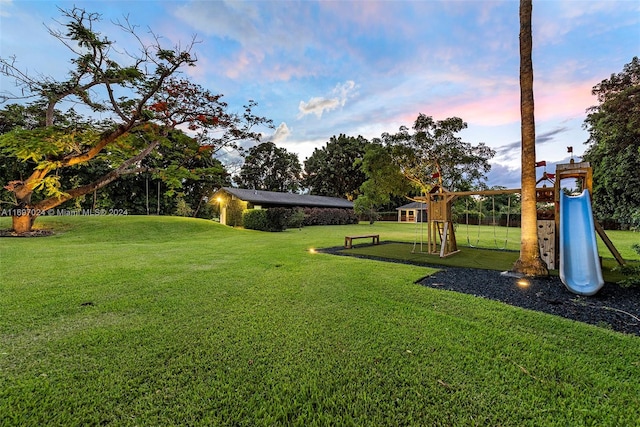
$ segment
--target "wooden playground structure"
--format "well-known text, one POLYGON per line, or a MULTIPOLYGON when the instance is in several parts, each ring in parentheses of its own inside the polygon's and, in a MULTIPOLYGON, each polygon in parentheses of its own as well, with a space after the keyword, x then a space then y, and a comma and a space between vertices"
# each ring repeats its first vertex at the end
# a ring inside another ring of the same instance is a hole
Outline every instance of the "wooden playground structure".
MULTIPOLYGON (((580 188, 588 190, 592 195, 593 174, 589 162, 574 163, 573 159, 569 164, 556 164, 556 174, 549 174, 545 172, 537 184, 544 180, 553 183, 553 187, 542 186, 536 189, 536 202, 543 203, 554 203, 554 214, 552 219, 538 217, 538 233, 541 257, 550 269, 557 269, 559 264, 559 238, 560 204, 561 180, 569 178, 574 178, 580 182, 580 188)), ((452 192, 439 185, 434 187, 428 194, 418 199, 427 205, 427 253, 446 257, 459 252, 452 215, 452 204, 457 198, 465 196, 490 196, 521 193, 521 189, 506 189, 452 192)), ((620 265, 625 264, 623 259, 598 222, 594 220, 596 230, 609 250, 620 265)))

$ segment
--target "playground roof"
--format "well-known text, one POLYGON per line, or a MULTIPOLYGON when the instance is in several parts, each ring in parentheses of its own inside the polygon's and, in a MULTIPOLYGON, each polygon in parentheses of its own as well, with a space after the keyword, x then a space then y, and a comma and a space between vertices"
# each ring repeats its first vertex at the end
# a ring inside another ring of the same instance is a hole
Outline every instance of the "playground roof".
POLYGON ((239 199, 253 204, 262 205, 294 206, 307 207, 344 208, 353 209, 353 203, 347 200, 335 197, 320 196, 314 195, 303 195, 292 193, 287 193, 235 188, 229 187, 225 187, 218 191, 223 191, 239 199))

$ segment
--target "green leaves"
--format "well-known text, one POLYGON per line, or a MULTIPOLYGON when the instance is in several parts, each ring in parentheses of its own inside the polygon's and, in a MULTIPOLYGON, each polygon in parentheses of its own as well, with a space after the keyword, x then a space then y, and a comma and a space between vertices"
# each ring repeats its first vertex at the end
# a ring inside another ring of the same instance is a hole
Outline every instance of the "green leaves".
POLYGON ((42 169, 46 167, 55 170, 56 160, 60 160, 64 155, 79 153, 88 146, 92 146, 98 141, 99 137, 95 131, 82 131, 76 132, 54 127, 46 127, 32 130, 25 130, 19 129, 0 135, 0 150, 6 155, 15 157, 22 161, 30 160, 39 163, 38 168, 42 169))
POLYGON ((70 198, 79 198, 92 192, 97 199, 97 191, 121 176, 147 171, 164 180, 170 196, 183 186, 190 186, 189 203, 198 206, 212 186, 226 180, 228 176, 221 165, 213 161, 215 153, 223 148, 234 149, 251 140, 258 141, 262 130, 251 129, 257 126, 272 127, 271 120, 252 114, 255 102, 249 101, 240 114, 228 112, 220 94, 214 94, 189 80, 174 78, 182 66, 193 66, 197 59, 189 53, 196 41, 192 40, 185 49, 167 49, 160 45, 161 37, 154 34, 149 38, 138 37, 135 24, 117 22, 113 24, 129 36, 123 45, 133 41, 134 46, 127 49, 127 55, 120 55, 111 48, 113 42, 97 30, 102 16, 75 7, 60 10, 66 22, 63 30, 49 28, 49 34, 68 47, 72 55, 71 66, 66 77, 59 80, 40 75, 33 77, 18 68, 15 57, 0 58, 0 73, 13 80, 23 91, 17 95, 7 94, 8 100, 35 97, 38 101, 33 109, 8 108, 0 114, 0 153, 18 161, 0 170, 0 178, 5 182, 18 181, 24 183, 10 195, 21 205, 37 203, 50 209, 70 198), (80 104, 108 118, 108 123, 81 118, 72 109, 65 113, 57 111, 61 106, 80 104), (183 125, 189 129, 189 136, 175 130, 183 125), (206 182, 198 190, 196 182, 204 176, 206 182))
POLYGON ((310 188, 313 194, 351 199, 355 199, 360 192, 360 187, 366 179, 365 173, 360 170, 359 162, 363 159, 365 151, 370 142, 361 136, 351 137, 341 134, 337 136, 332 136, 326 146, 319 149, 315 149, 312 155, 304 162, 305 170, 304 186, 310 188))
POLYGON ((615 74, 593 87, 593 94, 597 96, 600 104, 589 109, 589 114, 585 120, 585 126, 591 135, 586 143, 590 145, 583 156, 584 160, 590 162, 594 172, 593 191, 594 213, 601 220, 610 219, 636 227, 640 227, 640 149, 640 61, 636 56, 619 74, 615 74))
POLYGON ((423 194, 431 190, 434 185, 440 184, 452 191, 469 188, 474 185, 483 185, 485 174, 490 168, 488 161, 496 153, 483 143, 474 146, 463 141, 456 133, 466 128, 467 124, 461 118, 453 117, 439 121, 420 113, 414 123, 413 133, 403 125, 396 134, 384 133, 380 140, 376 140, 368 147, 363 159, 358 164, 368 179, 359 187, 362 192, 355 203, 355 207, 360 213, 372 212, 375 207, 388 203, 391 195, 411 197, 416 194, 423 194))
POLYGON ((47 176, 39 181, 35 189, 43 192, 46 197, 61 197, 65 195, 65 192, 61 191, 60 186, 60 176, 47 176))
POLYGON ((250 149, 241 170, 239 176, 234 179, 240 187, 254 189, 270 191, 288 192, 297 191, 300 185, 301 166, 296 153, 290 153, 285 149, 277 147, 273 142, 265 142, 250 149))
POLYGON ((382 139, 389 151, 393 163, 399 167, 402 174, 421 191, 426 192, 441 179, 443 186, 451 190, 455 190, 482 184, 485 173, 489 171, 490 167, 488 160, 495 155, 495 151, 481 143, 476 146, 463 141, 456 134, 467 127, 466 123, 458 117, 453 117, 438 121, 429 116, 420 113, 413 126, 414 134, 409 133, 407 127, 402 127, 397 134, 383 134, 382 139))

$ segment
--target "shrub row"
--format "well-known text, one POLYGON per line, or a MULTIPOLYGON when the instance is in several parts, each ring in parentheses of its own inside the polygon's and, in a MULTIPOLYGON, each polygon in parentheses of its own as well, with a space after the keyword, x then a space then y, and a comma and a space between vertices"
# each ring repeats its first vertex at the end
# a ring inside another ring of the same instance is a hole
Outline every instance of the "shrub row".
POLYGON ((353 210, 334 208, 303 208, 304 216, 304 220, 303 225, 336 225, 357 224, 359 220, 357 216, 353 210))
POLYGON ((335 225, 354 224, 358 223, 358 218, 352 210, 333 208, 277 208, 245 210, 242 217, 242 223, 245 228, 263 231, 282 231, 288 228, 299 228, 303 226, 318 225, 335 225))
POLYGON ((269 231, 273 232, 282 231, 286 229, 289 223, 289 219, 293 213, 291 209, 281 208, 272 208, 268 209, 254 209, 244 212, 243 217, 243 224, 245 228, 263 231, 269 231))

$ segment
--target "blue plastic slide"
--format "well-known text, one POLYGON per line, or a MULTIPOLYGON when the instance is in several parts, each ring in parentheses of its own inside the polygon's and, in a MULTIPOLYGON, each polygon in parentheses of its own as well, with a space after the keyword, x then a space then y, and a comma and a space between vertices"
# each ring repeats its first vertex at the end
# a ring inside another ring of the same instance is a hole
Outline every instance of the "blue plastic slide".
POLYGON ((560 256, 559 272, 561 280, 570 291, 580 295, 593 295, 599 291, 604 284, 597 247, 594 222, 589 194, 588 190, 584 190, 580 196, 568 196, 561 191, 560 198, 560 228, 559 232, 560 256))

